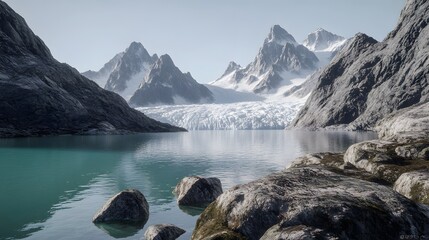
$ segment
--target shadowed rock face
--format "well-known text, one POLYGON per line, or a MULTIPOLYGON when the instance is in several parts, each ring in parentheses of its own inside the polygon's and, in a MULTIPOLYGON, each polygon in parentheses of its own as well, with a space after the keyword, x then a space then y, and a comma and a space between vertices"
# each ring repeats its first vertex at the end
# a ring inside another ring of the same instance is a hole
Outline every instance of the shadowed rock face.
POLYGON ((169 224, 159 224, 155 225, 149 226, 144 235, 144 239, 147 240, 174 240, 178 238, 180 236, 186 232, 182 229, 176 226, 169 224))
POLYGON ((139 191, 134 189, 126 190, 121 192, 114 196, 106 202, 104 206, 97 212, 93 219, 94 224, 95 223, 146 223, 149 217, 149 206, 143 194, 139 191))
POLYGON ((223 192, 220 180, 217 178, 204 178, 194 176, 190 177, 186 177, 179 182, 174 190, 177 197, 177 201, 179 205, 188 206, 196 206, 198 207, 210 204, 212 202, 223 192))
POLYGON ((379 119, 399 109, 429 101, 429 29, 427 25, 429 21, 429 2, 424 0, 408 0, 402 13, 397 27, 387 37, 383 42, 378 43, 373 39, 363 34, 356 35, 340 52, 320 76, 315 89, 298 115, 292 125, 296 127, 308 127, 317 128, 345 124, 352 129, 371 129, 379 119))
POLYGON ((23 18, 18 15, 6 4, 0 1, 0 87, 2 93, 0 97, 0 137, 33 136, 61 134, 81 134, 89 131, 93 133, 107 132, 111 133, 120 132, 139 132, 172 131, 184 130, 152 120, 136 110, 129 108, 127 104, 122 98, 115 94, 100 88, 95 83, 80 75, 76 70, 65 64, 61 64, 54 59, 45 45, 30 29, 23 18))
POLYGON ((321 238, 366 239, 370 236, 371 239, 397 239, 402 235, 414 235, 419 236, 429 234, 429 208, 415 203, 397 193, 391 188, 373 183, 337 174, 319 167, 289 169, 247 184, 237 186, 225 192, 201 214, 191 239, 211 239, 215 236, 223 235, 224 239, 277 239, 281 236, 288 236, 292 239, 302 239, 298 236, 316 236, 321 238))

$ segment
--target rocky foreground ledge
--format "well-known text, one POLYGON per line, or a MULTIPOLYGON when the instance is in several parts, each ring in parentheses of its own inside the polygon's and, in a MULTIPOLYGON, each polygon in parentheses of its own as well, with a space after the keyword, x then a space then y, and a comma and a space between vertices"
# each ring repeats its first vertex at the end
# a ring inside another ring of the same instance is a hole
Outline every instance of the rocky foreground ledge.
POLYGON ((428 129, 429 103, 405 109, 389 116, 378 124, 380 139, 352 145, 345 154, 331 153, 312 154, 299 158, 286 170, 246 184, 237 186, 223 193, 202 213, 197 223, 192 239, 320 239, 429 239, 429 204, 429 176, 429 133, 428 129))

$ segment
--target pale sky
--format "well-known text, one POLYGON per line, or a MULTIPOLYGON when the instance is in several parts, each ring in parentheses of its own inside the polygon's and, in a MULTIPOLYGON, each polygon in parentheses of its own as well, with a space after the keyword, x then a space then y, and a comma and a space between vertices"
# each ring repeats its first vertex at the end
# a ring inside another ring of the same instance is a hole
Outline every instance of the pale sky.
POLYGON ((197 81, 204 83, 217 79, 224 71, 231 59, 244 66, 253 60, 273 24, 279 24, 295 37, 301 43, 308 34, 320 27, 344 37, 350 37, 359 32, 365 33, 380 41, 393 29, 397 22, 401 10, 406 0, 211 0, 53 0, 5 0, 14 10, 24 17, 34 32, 44 40, 54 56, 61 62, 65 62, 81 71, 98 70, 117 53, 122 52, 133 41, 141 42, 150 53, 169 54, 177 66, 184 72, 189 71, 197 81))

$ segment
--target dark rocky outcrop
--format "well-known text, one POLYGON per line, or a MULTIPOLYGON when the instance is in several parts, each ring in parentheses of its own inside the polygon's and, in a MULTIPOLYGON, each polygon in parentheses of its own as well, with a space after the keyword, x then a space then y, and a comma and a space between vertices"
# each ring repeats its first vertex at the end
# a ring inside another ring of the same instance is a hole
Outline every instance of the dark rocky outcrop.
POLYGON ((132 96, 129 101, 130 105, 135 107, 153 105, 193 104, 196 103, 210 103, 214 101, 213 95, 208 88, 203 85, 198 83, 191 75, 189 72, 184 74, 175 66, 169 55, 162 55, 151 69, 148 75, 137 90, 132 96))
POLYGON ((204 178, 196 176, 192 176, 190 177, 186 177, 179 182, 175 188, 174 191, 177 197, 177 201, 179 205, 188 206, 194 206, 201 207, 209 204, 212 202, 223 192, 221 182, 218 178, 204 178))
POLYGON ((0 1, 0 88, 2 92, 0 99, 0 137, 33 136, 61 134, 82 134, 90 131, 94 133, 101 132, 105 133, 107 128, 109 133, 130 132, 179 131, 184 129, 178 128, 152 120, 136 110, 130 108, 121 97, 111 92, 103 90, 94 83, 81 75, 74 69, 67 65, 57 62, 52 56, 49 50, 41 40, 30 29, 23 18, 18 15, 5 3, 0 1))
POLYGON ((120 192, 108 200, 104 205, 95 215, 93 219, 94 224, 95 223, 146 223, 149 217, 149 206, 144 196, 140 191, 133 189, 129 189, 120 192))
POLYGON ((174 240, 178 238, 180 236, 186 232, 182 229, 176 226, 169 224, 159 224, 155 225, 149 226, 144 235, 144 239, 147 240, 174 240))
POLYGON ((341 50, 331 63, 323 72, 319 78, 315 89, 292 124, 295 127, 304 127, 317 128, 335 125, 345 125, 351 129, 370 129, 375 126, 376 122, 394 111, 429 101, 429 37, 429 2, 425 0, 408 0, 396 28, 380 43, 365 34, 358 34, 341 50))
POLYGON ((191 239, 286 239, 302 239, 302 236, 315 237, 322 239, 387 239, 398 239, 402 235, 409 235, 420 236, 429 234, 429 207, 417 204, 395 192, 392 188, 366 181, 334 173, 321 167, 314 167, 293 168, 277 173, 247 184, 236 186, 219 196, 201 215, 191 239), (223 238, 214 238, 221 235, 223 238))

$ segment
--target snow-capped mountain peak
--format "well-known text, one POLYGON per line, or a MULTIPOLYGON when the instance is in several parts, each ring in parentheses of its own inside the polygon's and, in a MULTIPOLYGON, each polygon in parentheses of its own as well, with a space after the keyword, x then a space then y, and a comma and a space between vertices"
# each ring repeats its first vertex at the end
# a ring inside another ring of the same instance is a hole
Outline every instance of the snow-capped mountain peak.
POLYGON ((298 44, 295 39, 295 38, 279 25, 274 25, 270 30, 270 32, 266 40, 265 39, 265 43, 273 42, 283 46, 283 45, 287 45, 285 44, 290 43, 294 45, 298 45, 298 44))
POLYGON ((144 81, 130 98, 129 103, 132 106, 165 105, 183 104, 204 103, 212 102, 213 98, 212 94, 208 88, 203 85, 198 83, 191 75, 190 73, 182 73, 179 68, 177 68, 169 55, 166 54, 159 57, 150 70, 144 81))
POLYGON ((309 49, 310 50, 316 52, 333 52, 335 51, 341 46, 345 43, 346 39, 343 37, 332 33, 322 28, 320 28, 315 31, 309 34, 305 40, 304 39, 303 45, 309 49))
POLYGON ((157 61, 158 57, 155 53, 152 57, 140 42, 132 42, 126 50, 118 54, 101 69, 97 72, 89 71, 81 74, 97 82, 99 85, 107 90, 113 91, 121 95, 126 100, 130 98, 148 73, 153 64, 157 61))

